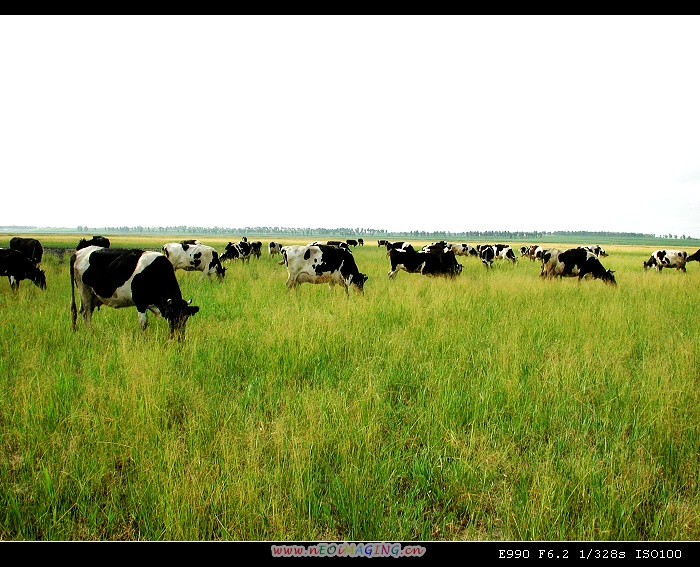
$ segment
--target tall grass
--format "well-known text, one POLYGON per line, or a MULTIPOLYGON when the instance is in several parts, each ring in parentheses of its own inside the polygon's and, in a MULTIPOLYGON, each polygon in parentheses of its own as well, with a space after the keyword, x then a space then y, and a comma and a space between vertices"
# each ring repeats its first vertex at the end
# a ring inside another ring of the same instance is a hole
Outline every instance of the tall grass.
POLYGON ((363 295, 307 284, 288 294, 285 289, 286 270, 267 254, 246 264, 231 262, 224 282, 200 281, 198 273, 176 272, 184 295, 202 308, 188 323, 185 341, 170 341, 166 322, 153 317, 145 334, 138 327, 135 309, 100 309, 88 330, 80 319, 76 333, 70 328, 68 258, 45 257, 48 289, 43 292, 26 281, 14 295, 7 284, 0 286, 0 538, 20 540, 324 540, 695 540, 700 536, 698 355, 700 349, 697 296, 700 267, 690 263, 687 273, 642 271, 650 249, 611 245, 604 266, 616 270, 616 289, 597 281, 541 280, 538 263, 498 264, 489 272, 474 258, 461 258, 465 272, 454 280, 400 273, 390 282, 385 251, 369 243, 353 250, 361 271, 370 275, 363 295))

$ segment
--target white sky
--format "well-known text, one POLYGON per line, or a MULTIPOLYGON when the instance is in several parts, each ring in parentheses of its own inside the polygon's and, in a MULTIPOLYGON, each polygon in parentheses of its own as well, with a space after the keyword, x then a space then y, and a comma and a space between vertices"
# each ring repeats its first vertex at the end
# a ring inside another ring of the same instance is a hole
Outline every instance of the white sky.
POLYGON ((254 226, 382 228, 393 230, 592 230, 700 236, 700 18, 695 16, 507 17, 346 16, 234 17, 0 16, 0 225, 72 226, 254 226))

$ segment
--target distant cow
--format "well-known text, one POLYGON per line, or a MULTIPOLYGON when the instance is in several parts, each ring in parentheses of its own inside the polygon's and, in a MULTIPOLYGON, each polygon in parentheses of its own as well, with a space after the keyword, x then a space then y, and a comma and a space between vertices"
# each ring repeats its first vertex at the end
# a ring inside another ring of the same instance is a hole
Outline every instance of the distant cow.
POLYGON ((656 250, 651 255, 649 259, 643 263, 644 270, 653 267, 660 272, 664 268, 675 268, 684 272, 686 272, 687 253, 685 251, 675 250, 656 250))
POLYGON ((34 265, 34 263, 22 253, 17 250, 0 248, 0 276, 7 276, 12 290, 17 291, 22 280, 27 279, 31 281, 42 290, 46 289, 46 281, 45 272, 34 265))
POLYGON ((613 270, 606 270, 595 255, 581 248, 574 248, 562 252, 556 249, 547 250, 544 254, 541 276, 550 279, 554 277, 578 277, 579 282, 589 274, 595 279, 599 279, 608 284, 615 286, 616 283, 613 270))
POLYGON ((393 249, 389 251, 389 256, 391 263, 391 270, 387 273, 390 279, 394 279, 398 271, 403 270, 409 273, 418 273, 429 276, 441 276, 456 277, 462 270, 462 266, 457 262, 454 254, 451 250, 443 251, 436 248, 434 251, 421 251, 393 249))
POLYGON ((239 259, 244 262, 249 261, 252 249, 250 244, 247 242, 247 238, 243 237, 243 239, 237 243, 230 242, 226 245, 225 250, 220 256, 220 261, 239 259))
POLYGON ((187 271, 202 271, 200 280, 215 274, 220 281, 224 278, 226 269, 221 264, 218 252, 211 246, 201 244, 190 244, 181 242, 179 243, 171 243, 165 244, 162 248, 162 252, 166 256, 173 266, 174 270, 181 269, 187 271))
POLYGON ((384 239, 381 239, 377 241, 378 243, 378 247, 387 246, 385 245, 389 242, 388 241, 384 239))
POLYGON ((148 324, 147 310, 166 319, 169 324, 171 338, 184 336, 187 319, 200 310, 183 299, 172 265, 162 253, 135 249, 114 249, 91 246, 77 251, 71 257, 70 264, 71 286, 71 313, 73 329, 76 329, 77 312, 75 298, 76 286, 80 296, 80 309, 85 321, 89 326, 94 309, 103 305, 115 308, 135 306, 138 312, 138 318, 141 328, 145 330, 148 324))
POLYGON ((351 285, 362 294, 368 277, 360 272, 350 251, 339 247, 326 245, 310 246, 294 245, 282 247, 282 253, 288 272, 288 278, 286 284, 287 290, 298 287, 301 283, 312 283, 316 284, 329 283, 329 287, 338 284, 344 287, 347 296, 351 285))
POLYGON ((461 256, 478 256, 478 252, 475 247, 469 244, 461 243, 463 244, 450 244, 451 248, 456 255, 461 256))
POLYGON ((583 249, 594 254, 597 257, 607 257, 608 255, 607 253, 601 246, 597 245, 592 245, 588 246, 582 246, 583 249))
POLYGON ((103 236, 93 236, 90 240, 81 239, 76 247, 76 251, 90 246, 98 246, 106 248, 110 248, 110 240, 103 236))
POLYGON ((364 246, 364 240, 362 238, 358 238, 357 240, 359 245, 362 246, 364 246))
POLYGON ((357 246, 358 244, 358 240, 352 239, 347 239, 346 242, 348 246, 357 246))
POLYGON ((268 248, 270 256, 273 256, 281 253, 281 244, 278 243, 273 241, 269 243, 268 248))
POLYGON ((21 253, 30 260, 35 267, 38 267, 42 260, 43 254, 43 248, 39 240, 32 238, 13 237, 10 241, 10 249, 15 250, 21 253))
POLYGON ((262 253, 261 251, 262 249, 262 242, 258 241, 252 241, 250 242, 251 250, 251 255, 256 257, 256 259, 259 259, 262 253))
POLYGON ((492 245, 478 245, 477 249, 480 258, 485 267, 492 267, 494 259, 502 259, 511 261, 511 262, 516 264, 517 260, 511 246, 502 244, 496 244, 492 245))

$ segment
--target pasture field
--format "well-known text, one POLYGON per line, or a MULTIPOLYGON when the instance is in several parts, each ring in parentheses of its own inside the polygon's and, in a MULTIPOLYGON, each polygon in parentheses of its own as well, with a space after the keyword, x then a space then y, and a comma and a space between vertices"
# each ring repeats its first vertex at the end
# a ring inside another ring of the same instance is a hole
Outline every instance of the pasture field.
MULTIPOLYGON (((607 245, 603 265, 616 271, 617 288, 593 280, 541 280, 539 262, 498 263, 490 272, 475 258, 458 257, 464 272, 454 280, 401 273, 389 282, 389 259, 373 240, 353 250, 360 270, 369 275, 364 295, 307 283, 288 295, 285 268, 269 255, 263 238, 262 258, 230 262, 224 282, 201 280, 199 272, 176 272, 183 292, 201 311, 188 322, 185 341, 169 341, 166 321, 151 316, 148 331, 140 332, 135 308, 96 310, 90 330, 79 317, 77 332, 71 331, 68 256, 45 255, 46 292, 25 281, 14 295, 4 277, 0 284, 0 540, 302 540, 391 541, 428 540, 700 540, 700 301, 700 264, 689 263, 687 273, 641 269, 653 247, 607 245)), ((114 246, 156 247, 179 238, 111 238, 114 246)), ((76 245, 79 235, 56 244, 42 238, 45 247, 76 245)), ((222 251, 227 239, 200 239, 222 251)))

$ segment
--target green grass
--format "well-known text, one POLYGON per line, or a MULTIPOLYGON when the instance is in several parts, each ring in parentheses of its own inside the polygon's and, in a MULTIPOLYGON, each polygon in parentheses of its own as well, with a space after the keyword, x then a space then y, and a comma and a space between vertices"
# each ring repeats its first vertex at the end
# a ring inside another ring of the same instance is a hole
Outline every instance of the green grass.
MULTIPOLYGON (((70 330, 68 258, 45 257, 48 289, 43 292, 25 280, 15 295, 5 280, 0 290, 0 538, 18 540, 561 540, 696 540, 700 537, 699 335, 697 297, 700 267, 691 262, 686 273, 643 271, 642 264, 653 248, 609 245, 604 265, 616 271, 616 289, 597 281, 541 280, 538 263, 498 264, 489 272, 474 258, 460 258, 465 272, 453 281, 402 273, 389 282, 385 250, 368 244, 353 251, 361 271, 370 275, 363 295, 307 284, 288 294, 285 289, 286 269, 266 253, 248 264, 230 263, 224 282, 200 281, 198 273, 176 272, 184 296, 202 309, 189 322, 184 342, 170 341, 166 322, 151 316, 148 331, 140 331, 135 309, 99 309, 89 330, 79 318, 77 332, 70 330)), ((115 245, 160 247, 164 240, 130 238, 115 245)), ((225 242, 203 239, 221 251, 225 242)))

